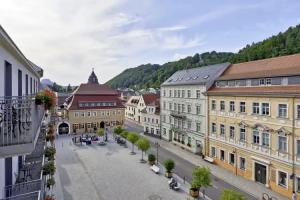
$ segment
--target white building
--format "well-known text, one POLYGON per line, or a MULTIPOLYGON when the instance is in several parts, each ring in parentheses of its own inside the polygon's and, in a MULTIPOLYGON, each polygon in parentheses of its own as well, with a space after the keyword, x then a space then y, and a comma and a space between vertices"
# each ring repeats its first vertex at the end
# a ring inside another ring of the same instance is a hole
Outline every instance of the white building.
POLYGON ((26 154, 30 154, 34 150, 36 141, 41 123, 41 120, 37 114, 43 114, 43 109, 40 113, 31 95, 36 93, 39 89, 40 79, 43 73, 42 69, 35 65, 26 58, 2 27, 0 25, 0 199, 3 199, 8 196, 8 192, 5 188, 15 184, 19 169, 22 165, 26 154))
POLYGON ((141 103, 145 103, 145 108, 141 110, 142 125, 144 129, 144 133, 148 135, 153 136, 160 137, 160 97, 159 95, 149 94, 147 95, 143 95, 141 99, 141 103))
POLYGON ((229 63, 223 63, 225 64, 220 64, 184 70, 178 71, 165 81, 161 86, 161 128, 162 138, 172 142, 192 152, 202 154, 205 148, 207 132, 207 98, 204 94, 212 85, 215 79, 220 76, 229 65, 229 63))
POLYGON ((140 97, 141 96, 131 96, 128 100, 125 105, 126 106, 125 113, 125 118, 129 119, 130 120, 135 122, 140 123, 140 116, 138 114, 138 106, 140 105, 138 105, 140 97))

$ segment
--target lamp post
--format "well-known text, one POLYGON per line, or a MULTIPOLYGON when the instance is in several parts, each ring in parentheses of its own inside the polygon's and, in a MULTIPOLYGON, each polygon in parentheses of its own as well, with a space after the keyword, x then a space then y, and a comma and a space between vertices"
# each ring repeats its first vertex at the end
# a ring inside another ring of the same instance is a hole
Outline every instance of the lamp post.
POLYGON ((158 150, 159 146, 160 146, 158 142, 155 142, 156 151, 156 155, 157 159, 156 157, 157 164, 158 166, 158 150))

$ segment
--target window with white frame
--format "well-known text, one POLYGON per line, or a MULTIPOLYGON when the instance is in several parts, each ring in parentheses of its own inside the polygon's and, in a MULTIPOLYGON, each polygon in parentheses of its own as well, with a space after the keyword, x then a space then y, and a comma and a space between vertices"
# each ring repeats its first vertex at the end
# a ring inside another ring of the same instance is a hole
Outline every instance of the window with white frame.
POLYGON ((260 143, 260 135, 258 130, 256 129, 254 129, 253 132, 253 144, 255 144, 259 145, 260 143))
POLYGON ((188 105, 187 108, 188 113, 191 113, 191 105, 188 105))
POLYGON ((252 107, 252 112, 253 114, 257 114, 257 116, 260 112, 260 107, 258 102, 253 102, 252 107))
POLYGON ((211 110, 216 110, 216 100, 212 100, 211 103, 211 110))
POLYGON ((197 132, 201 132, 201 124, 202 123, 198 122, 196 124, 196 130, 197 132))
POLYGON ((145 118, 147 117, 144 117, 144 121, 145 123, 147 119, 145 118))
POLYGON ((296 152, 296 154, 299 158, 300 156, 300 139, 298 139, 296 143, 296 149, 297 147, 296 152))
POLYGON ((167 102, 163 101, 163 109, 166 109, 166 103, 167 102))
POLYGON ((174 90, 174 97, 177 97, 177 90, 174 90))
POLYGON ((265 85, 266 84, 266 80, 264 79, 260 79, 259 82, 260 85, 265 85))
POLYGON ((269 147, 270 143, 270 135, 268 131, 264 131, 262 134, 262 145, 268 147, 269 147))
POLYGON ((240 127, 240 141, 244 141, 246 140, 245 136, 246 138, 246 131, 245 127, 240 127))
POLYGON ((163 96, 166 96, 166 92, 167 91, 163 90, 163 96))
POLYGON ((190 131, 191 127, 191 123, 192 123, 189 119, 187 122, 187 127, 190 131))
POLYGON ((241 113, 245 113, 246 111, 246 103, 244 102, 240 102, 240 108, 239 112, 241 113))
POLYGON ((234 139, 235 135, 235 127, 234 126, 230 126, 230 139, 234 139))
POLYGON ((182 112, 185 112, 185 104, 182 104, 182 112))
POLYGON ((279 135, 278 138, 278 150, 282 152, 287 152, 287 138, 288 137, 279 135))
POLYGON ((272 79, 268 78, 267 77, 266 82, 265 80, 266 85, 271 85, 272 83, 272 79))
MULTIPOLYGON (((97 112, 93 111, 93 117, 97 116, 97 112)), ((114 112, 115 114, 115 111, 114 112)))
POLYGON ((229 163, 232 165, 236 164, 235 163, 235 155, 232 153, 230 153, 229 156, 229 163))
POLYGON ((211 147, 211 157, 216 157, 216 148, 215 147, 211 147))
POLYGON ((182 90, 182 96, 181 94, 182 98, 185 98, 185 90, 182 90))
POLYGON ((81 112, 81 117, 85 117, 85 113, 83 112, 81 112))
POLYGON ((177 105, 178 104, 174 103, 174 111, 177 111, 177 105))
POLYGON ((287 173, 286 172, 278 171, 278 185, 285 187, 287 187, 287 173))
POLYGON ((191 90, 187 90, 187 97, 190 98, 191 98, 191 90))
POLYGON ((181 104, 178 104, 178 111, 180 114, 181 110, 181 104))
POLYGON ((268 103, 262 103, 262 113, 260 114, 265 115, 270 115, 270 104, 268 103))
POLYGON ((230 101, 229 104, 230 111, 229 109, 230 112, 234 112, 235 110, 235 102, 234 101, 230 101))
POLYGON ((74 115, 76 116, 74 117, 79 117, 79 113, 77 112, 76 111, 74 115))
POLYGON ((224 150, 220 150, 220 160, 224 161, 225 159, 225 154, 224 150))
POLYGON ((278 104, 278 117, 281 118, 287 118, 287 104, 278 104))
POLYGON ((173 103, 169 102, 169 110, 172 110, 172 104, 173 103))
POLYGON ((201 96, 200 90, 196 90, 196 98, 198 98, 198 100, 201 96))
POLYGON ((172 97, 172 90, 169 90, 169 97, 172 97))
POLYGON ((179 89, 177 92, 178 97, 180 98, 181 96, 181 91, 179 89))
POLYGON ((220 109, 221 111, 225 111, 225 101, 221 100, 223 101, 220 101, 220 109))
POLYGON ((246 168, 246 159, 242 157, 240 157, 240 164, 239 168, 242 170, 245 170, 246 168))
POLYGON ((217 132, 217 128, 216 123, 213 122, 211 125, 212 133, 216 134, 215 133, 217 132))
POLYGON ((225 125, 224 124, 220 124, 220 136, 225 137, 225 125))
POLYGON ((163 128, 163 135, 166 135, 166 128, 163 128))
POLYGON ((202 106, 198 105, 196 107, 196 114, 199 115, 201 114, 201 107, 202 106))

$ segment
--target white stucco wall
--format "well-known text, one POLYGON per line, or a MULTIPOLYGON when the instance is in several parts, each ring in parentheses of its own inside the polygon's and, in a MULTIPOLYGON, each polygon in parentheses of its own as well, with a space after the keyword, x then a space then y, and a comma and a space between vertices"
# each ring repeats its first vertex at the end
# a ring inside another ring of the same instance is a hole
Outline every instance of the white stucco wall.
MULTIPOLYGON (((18 70, 20 69, 22 72, 22 88, 23 96, 25 93, 25 75, 28 74, 28 91, 30 95, 30 77, 39 82, 39 77, 38 77, 33 73, 19 61, 15 58, 13 54, 8 51, 0 44, 0 96, 4 96, 4 73, 5 61, 9 62, 12 66, 12 95, 17 97, 18 93, 18 70)), ((34 85, 33 88, 34 90, 34 85)))
MULTIPOLYGON (((204 145, 204 140, 207 133, 207 97, 201 94, 206 91, 206 87, 201 85, 178 85, 176 86, 161 86, 161 110, 160 114, 161 118, 161 134, 163 138, 167 140, 171 139, 169 136, 169 130, 171 129, 171 125, 169 122, 169 117, 171 116, 171 112, 169 109, 169 103, 172 103, 172 110, 174 110, 174 103, 179 104, 185 104, 185 111, 184 115, 186 116, 185 124, 185 128, 187 128, 187 121, 190 120, 191 122, 191 129, 187 132, 187 136, 192 138, 192 142, 195 146, 196 141, 201 141, 204 145), (179 97, 174 97, 174 90, 181 90, 179 91, 185 90, 185 98, 179 97), (201 131, 199 132, 196 131, 196 124, 201 122, 201 131), (201 113, 199 114, 196 113, 196 106, 201 106, 201 113), (196 94, 196 90, 200 90, 200 98, 197 98, 196 94), (187 109, 188 105, 191 105, 191 113, 188 113, 187 109), (191 92, 191 98, 188 98, 188 90, 192 91, 191 92), (172 97, 169 97, 169 90, 172 90, 172 97), (163 134, 164 127, 166 130, 166 135, 163 134), (164 115, 166 119, 166 122, 163 122, 164 115), (164 101, 166 104, 166 109, 163 105, 164 101), (166 94, 164 97, 164 89, 166 94)), ((174 119, 172 119, 172 124, 174 124, 174 119)))

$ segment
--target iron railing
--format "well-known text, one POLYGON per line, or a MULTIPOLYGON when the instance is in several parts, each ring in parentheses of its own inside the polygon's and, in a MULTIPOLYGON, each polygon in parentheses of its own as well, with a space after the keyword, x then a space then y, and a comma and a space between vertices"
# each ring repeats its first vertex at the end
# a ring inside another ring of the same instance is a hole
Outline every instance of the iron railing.
POLYGON ((44 113, 43 106, 35 105, 34 100, 31 96, 20 96, 16 97, 0 97, 0 148, 8 146, 24 144, 33 143, 39 130, 44 113))
MULTIPOLYGON (((30 195, 41 190, 42 183, 40 182, 43 180, 39 179, 38 180, 30 181, 17 184, 9 186, 7 186, 4 188, 4 192, 7 197, 7 199, 23 199, 21 198, 16 198, 19 197, 24 197, 29 194, 30 195)), ((36 198, 31 198, 34 199, 38 199, 36 198)))

